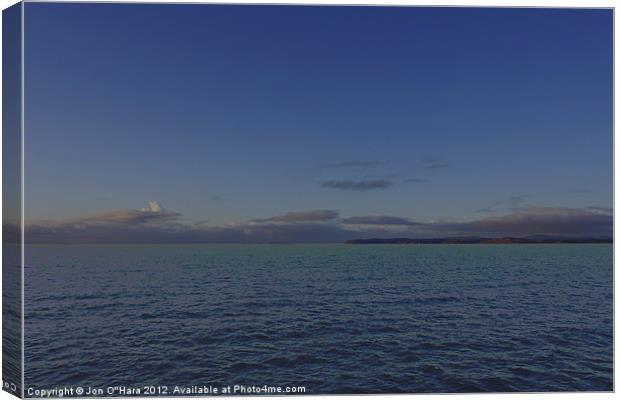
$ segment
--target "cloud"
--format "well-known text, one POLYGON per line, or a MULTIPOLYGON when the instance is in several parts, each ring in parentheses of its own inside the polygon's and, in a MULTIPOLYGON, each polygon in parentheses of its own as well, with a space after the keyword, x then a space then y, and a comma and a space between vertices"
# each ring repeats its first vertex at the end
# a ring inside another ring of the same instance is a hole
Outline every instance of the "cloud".
MULTIPOLYGON (((28 243, 276 243, 318 243, 341 242, 360 234, 349 230, 338 224, 321 222, 268 223, 258 223, 250 221, 248 222, 224 225, 217 225, 199 224, 195 225, 173 224, 102 224, 82 225, 69 223, 45 224, 29 224, 26 233, 26 239, 28 243)), ((382 231, 376 230, 371 235, 378 235, 382 231)), ((12 230, 5 226, 5 232, 11 232, 12 230)))
MULTIPOLYGON (((355 216, 339 220, 337 210, 316 210, 291 212, 264 219, 215 225, 204 222, 191 224, 181 222, 180 213, 165 210, 161 205, 150 205, 142 210, 120 210, 89 215, 66 220, 29 222, 25 234, 27 243, 271 243, 275 242, 288 243, 306 242, 310 243, 341 242, 348 239, 361 238, 410 237, 424 238, 458 236, 480 236, 495 237, 506 236, 523 237, 537 235, 548 235, 572 237, 612 237, 613 227, 613 209, 604 207, 567 208, 559 207, 528 207, 514 208, 506 215, 487 217, 470 221, 444 221, 421 223, 406 218, 385 215, 355 216)), ((4 224, 5 241, 18 240, 20 236, 18 227, 4 224)))
MULTIPOLYGON (((176 212, 167 211, 157 202, 149 202, 148 206, 139 210, 120 210, 89 215, 58 221, 40 221, 27 224, 26 234, 28 243, 260 243, 283 242, 291 243, 300 242, 339 242, 354 236, 353 232, 334 222, 339 216, 338 210, 316 210, 291 212, 274 216, 266 219, 220 225, 210 225, 207 220, 192 224, 179 223, 181 215, 176 212)), ((16 226, 4 225, 6 235, 18 241, 19 235, 11 233, 20 231, 16 226)))
POLYGON ((35 223, 27 226, 26 233, 26 242, 31 243, 204 243, 215 242, 219 243, 238 242, 243 242, 243 234, 237 229, 222 227, 207 229, 194 228, 190 226, 170 224, 120 224, 94 224, 84 225, 65 223, 67 224, 41 224, 35 223))
POLYGON ((357 216, 344 219, 341 221, 343 224, 354 225, 391 225, 408 226, 423 225, 420 223, 414 222, 408 219, 399 217, 389 216, 379 215, 381 216, 357 216))
POLYGON ((611 237, 613 232, 613 215, 611 209, 595 207, 579 208, 545 207, 525 207, 521 208, 514 208, 509 214, 502 216, 495 216, 467 222, 426 224, 426 228, 442 232, 457 234, 474 234, 498 236, 518 236, 541 235, 577 236, 611 237))
POLYGON ((163 209, 159 203, 160 202, 154 201, 149 201, 148 206, 149 207, 143 208, 139 211, 146 212, 158 213, 163 211, 163 209))
POLYGON ((256 243, 304 243, 314 243, 341 242, 351 237, 355 236, 355 232, 345 229, 340 225, 328 223, 291 223, 289 224, 257 224, 243 225, 242 228, 245 242, 256 243))
MULTIPOLYGON (((161 206, 151 205, 139 210, 122 210, 89 215, 61 221, 40 221, 27 224, 26 235, 27 243, 275 243, 320 243, 339 242, 359 236, 368 237, 385 236, 389 232, 382 226, 359 226, 352 230, 338 220, 339 212, 334 210, 316 210, 289 212, 264 219, 257 219, 220 225, 212 225, 206 220, 192 224, 179 222, 180 214, 175 212, 167 211, 161 206)), ((5 225, 5 232, 10 234, 19 230, 14 227, 5 225)), ((398 221, 392 220, 387 222, 393 224, 398 221)), ((405 219, 399 222, 410 224, 405 219)))
POLYGON ((421 183, 430 182, 430 179, 424 178, 410 178, 402 180, 405 183, 421 183))
MULTIPOLYGON (((167 211, 156 201, 150 201, 147 207, 136 210, 117 210, 108 212, 91 214, 68 220, 60 224, 68 224, 80 226, 95 224, 144 224, 151 223, 168 222, 176 220, 180 217, 180 213, 167 211)), ((57 225, 58 223, 52 221, 44 224, 57 225)))
POLYGON ((354 160, 350 161, 344 161, 333 163, 325 164, 320 167, 325 169, 354 168, 363 169, 367 169, 377 167, 383 164, 383 162, 376 160, 354 160))
POLYGON ((111 212, 91 215, 83 217, 75 221, 78 223, 124 223, 128 224, 143 223, 161 220, 167 220, 176 218, 178 216, 173 213, 157 213, 148 211, 128 210, 120 210, 111 212))
POLYGON ((168 221, 178 219, 180 214, 173 212, 161 211, 157 212, 153 211, 145 211, 141 210, 120 210, 109 212, 83 216, 72 221, 75 224, 106 223, 135 224, 152 223, 160 221, 168 221))
POLYGON ((383 179, 370 179, 368 180, 332 180, 326 181, 321 184, 322 187, 343 190, 348 190, 361 191, 377 189, 383 189, 392 186, 392 181, 383 179))
POLYGON ((265 219, 256 219, 252 221, 259 222, 265 222, 269 221, 274 222, 307 222, 326 221, 333 220, 339 217, 339 212, 334 210, 309 210, 311 211, 291 212, 275 216, 265 219))
POLYGON ((587 210, 589 210, 602 213, 613 215, 613 208, 605 207, 587 207, 587 210))
POLYGON ((423 158, 421 162, 422 164, 422 168, 426 170, 433 170, 446 168, 452 166, 440 157, 437 157, 433 156, 431 157, 427 157, 423 158))
POLYGON ((482 213, 489 213, 494 211, 493 209, 489 207, 484 207, 486 208, 482 208, 475 210, 475 212, 482 213))

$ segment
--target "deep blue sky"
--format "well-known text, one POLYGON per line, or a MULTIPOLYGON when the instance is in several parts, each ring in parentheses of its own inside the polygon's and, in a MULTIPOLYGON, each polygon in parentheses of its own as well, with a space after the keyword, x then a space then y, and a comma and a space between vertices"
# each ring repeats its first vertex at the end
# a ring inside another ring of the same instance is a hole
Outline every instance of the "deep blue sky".
POLYGON ((514 207, 582 208, 612 206, 612 10, 356 7, 71 4, 27 3, 25 8, 26 216, 28 220, 65 219, 107 211, 140 209, 151 199, 180 214, 179 222, 225 224, 301 210, 336 209, 342 217, 388 215, 427 223, 443 219, 467 221, 509 214, 514 207))

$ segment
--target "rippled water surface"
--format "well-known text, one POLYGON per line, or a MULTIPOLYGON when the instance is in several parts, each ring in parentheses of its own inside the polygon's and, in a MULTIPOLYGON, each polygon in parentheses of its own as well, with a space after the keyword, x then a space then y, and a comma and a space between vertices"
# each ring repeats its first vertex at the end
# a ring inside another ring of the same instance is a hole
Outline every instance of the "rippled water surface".
POLYGON ((612 390, 612 245, 540 245, 110 245, 28 246, 25 288, 26 326, 26 387, 46 388, 67 385, 102 387, 113 385, 254 385, 305 386, 308 393, 330 393, 612 390))

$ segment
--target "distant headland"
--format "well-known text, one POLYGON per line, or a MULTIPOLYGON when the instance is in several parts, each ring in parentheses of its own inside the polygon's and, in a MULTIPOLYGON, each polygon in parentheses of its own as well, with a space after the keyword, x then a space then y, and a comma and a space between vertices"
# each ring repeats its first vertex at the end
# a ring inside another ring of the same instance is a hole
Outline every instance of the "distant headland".
POLYGON ((401 238, 382 238, 360 239, 354 239, 345 241, 346 244, 551 244, 556 243, 563 244, 610 243, 613 243, 613 238, 567 238, 545 237, 530 237, 526 238, 508 237, 492 238, 470 237, 450 237, 446 238, 429 238, 423 239, 401 238))

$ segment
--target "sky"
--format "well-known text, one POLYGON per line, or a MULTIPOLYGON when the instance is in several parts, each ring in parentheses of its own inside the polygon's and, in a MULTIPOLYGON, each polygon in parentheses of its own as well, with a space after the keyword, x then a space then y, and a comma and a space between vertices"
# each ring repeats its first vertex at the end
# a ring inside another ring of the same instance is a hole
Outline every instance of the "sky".
POLYGON ((256 6, 26 3, 25 14, 25 159, 27 240, 46 242, 333 242, 360 237, 515 236, 542 235, 611 236, 612 226, 613 123, 612 11, 603 9, 557 9, 256 6))

